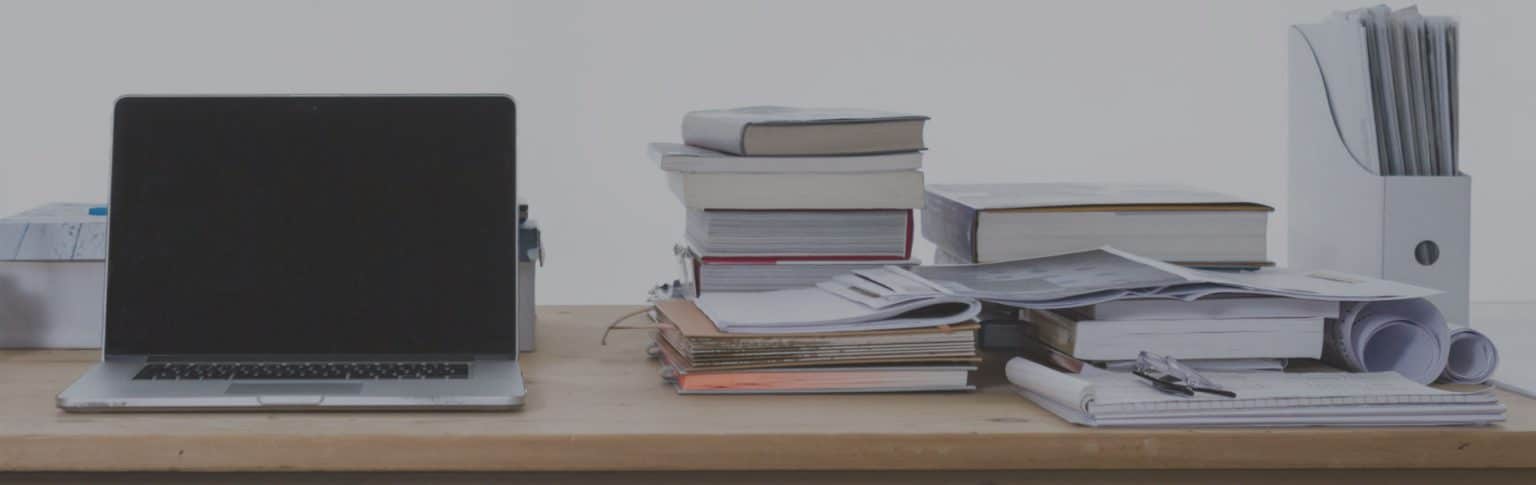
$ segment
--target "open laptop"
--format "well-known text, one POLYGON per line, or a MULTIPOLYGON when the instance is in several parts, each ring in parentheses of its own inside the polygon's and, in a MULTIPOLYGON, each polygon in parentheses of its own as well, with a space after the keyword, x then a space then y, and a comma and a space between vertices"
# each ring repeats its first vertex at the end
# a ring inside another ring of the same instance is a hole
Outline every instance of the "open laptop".
POLYGON ((126 97, 117 101, 114 128, 103 360, 58 396, 58 406, 68 411, 279 409, 504 409, 520 407, 524 393, 515 340, 517 223, 514 102, 506 96, 309 96, 187 97, 126 97))

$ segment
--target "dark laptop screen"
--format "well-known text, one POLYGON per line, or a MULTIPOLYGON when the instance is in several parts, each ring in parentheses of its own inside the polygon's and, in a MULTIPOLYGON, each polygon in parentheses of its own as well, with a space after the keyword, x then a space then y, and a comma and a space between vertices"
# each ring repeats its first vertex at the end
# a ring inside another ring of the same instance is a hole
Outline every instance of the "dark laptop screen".
POLYGON ((488 96, 444 97, 130 97, 118 101, 114 128, 106 334, 108 354, 292 354, 515 353, 516 218, 514 108, 509 98, 488 96))

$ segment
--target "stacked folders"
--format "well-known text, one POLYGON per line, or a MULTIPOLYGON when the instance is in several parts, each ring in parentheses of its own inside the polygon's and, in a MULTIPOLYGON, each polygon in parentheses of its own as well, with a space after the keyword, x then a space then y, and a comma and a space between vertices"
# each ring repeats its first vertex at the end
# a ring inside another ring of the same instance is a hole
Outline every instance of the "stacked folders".
POLYGON ((657 302, 660 325, 655 338, 665 378, 683 394, 818 393, 845 392, 953 391, 970 389, 968 375, 979 361, 975 348, 976 323, 876 330, 796 328, 786 332, 725 332, 691 301, 679 299, 657 302))
POLYGON ((1384 5, 1335 14, 1325 23, 1301 26, 1318 58, 1320 68, 1329 76, 1328 89, 1340 132, 1352 154, 1370 170, 1379 175, 1451 176, 1460 174, 1458 158, 1458 24, 1452 17, 1421 16, 1415 6, 1395 11, 1384 5))
POLYGON ((809 286, 853 269, 910 264, 914 210, 923 206, 922 160, 924 116, 857 109, 809 109, 778 107, 750 107, 689 112, 682 121, 683 144, 652 143, 648 154, 667 175, 669 186, 686 208, 686 243, 677 253, 696 292, 723 291, 760 291, 809 286))

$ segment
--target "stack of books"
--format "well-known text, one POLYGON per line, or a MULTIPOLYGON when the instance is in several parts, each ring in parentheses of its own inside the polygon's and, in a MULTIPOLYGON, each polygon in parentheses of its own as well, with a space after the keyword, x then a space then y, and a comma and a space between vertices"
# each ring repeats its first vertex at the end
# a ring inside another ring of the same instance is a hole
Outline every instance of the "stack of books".
POLYGON ((678 254, 695 293, 714 291, 762 291, 809 286, 855 269, 912 264, 913 212, 924 203, 922 161, 924 116, 867 110, 753 107, 689 112, 681 124, 684 144, 654 143, 649 146, 649 157, 666 173, 669 187, 686 209, 686 244, 678 254))
MULTIPOLYGON (((1231 196, 1178 185, 1130 184, 1015 183, 940 185, 927 187, 922 234, 936 245, 936 262, 954 264, 992 263, 1043 257, 1106 246, 1169 263, 1205 269, 1252 270, 1271 265, 1267 253, 1267 223, 1272 207, 1231 196)), ((1321 357, 1325 318, 1339 318, 1338 303, 1259 296, 1228 298, 1209 296, 1193 301, 1165 298, 1135 298, 1131 298, 1075 308, 1024 311, 1015 316, 1024 346, 1042 345, 1063 356, 1119 369, 1145 351, 1174 356, 1195 365, 1226 369, 1280 369, 1285 359, 1321 357)), ((985 332, 988 345, 1010 325, 1009 319, 991 319, 985 332)))
POLYGON ((654 336, 665 380, 673 384, 681 394, 824 393, 940 391, 972 390, 967 377, 980 361, 976 349, 977 323, 966 323, 933 327, 888 330, 758 334, 724 333, 692 300, 662 300, 656 305, 661 327, 654 336))
POLYGON ((1224 297, 1214 296, 1192 301, 1173 299, 1122 299, 1085 307, 1057 310, 1025 310, 1021 319, 1029 323, 1025 334, 1076 359, 1102 364, 1111 369, 1121 368, 1123 363, 1135 360, 1142 351, 1175 356, 1188 363, 1230 369, 1237 362, 1245 363, 1241 370, 1280 369, 1276 362, 1288 359, 1317 359, 1322 357, 1325 320, 1339 317, 1340 306, 1337 302, 1261 296, 1224 297))
MULTIPOLYGON (((745 308, 732 302, 731 296, 803 291, 807 298, 847 311, 880 313, 816 288, 856 270, 877 270, 885 266, 911 267, 915 211, 924 204, 922 162, 924 116, 857 109, 810 109, 763 106, 689 112, 682 122, 682 143, 652 143, 648 155, 666 173, 669 187, 685 207, 686 230, 677 254, 684 268, 685 294, 700 300, 665 300, 656 304, 661 326, 654 340, 666 379, 682 393, 797 393, 943 391, 969 390, 968 375, 979 361, 976 349, 977 326, 967 305, 952 305, 946 318, 929 319, 933 323, 839 320, 818 310, 794 312, 783 306, 753 310, 745 321, 716 320, 699 307, 711 301, 716 311, 745 308)), ((795 299, 804 311, 815 304, 795 299)))

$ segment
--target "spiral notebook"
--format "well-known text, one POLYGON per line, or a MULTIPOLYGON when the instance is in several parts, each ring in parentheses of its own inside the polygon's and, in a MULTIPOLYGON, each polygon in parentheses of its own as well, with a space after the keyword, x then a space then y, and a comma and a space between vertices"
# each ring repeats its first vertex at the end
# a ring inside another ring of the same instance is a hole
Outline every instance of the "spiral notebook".
POLYGON ((1239 373, 1207 372, 1202 374, 1225 389, 1237 393, 1237 398, 1209 395, 1186 397, 1162 393, 1132 374, 1085 369, 1082 374, 1068 374, 1022 358, 1014 358, 1006 366, 1007 379, 1018 387, 1021 395, 1070 422, 1090 426, 1120 426, 1143 427, 1170 426, 1405 426, 1484 425, 1504 420, 1505 409, 1488 387, 1467 391, 1444 390, 1421 385, 1392 372, 1366 373, 1321 372, 1301 373, 1239 373))

